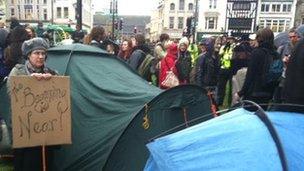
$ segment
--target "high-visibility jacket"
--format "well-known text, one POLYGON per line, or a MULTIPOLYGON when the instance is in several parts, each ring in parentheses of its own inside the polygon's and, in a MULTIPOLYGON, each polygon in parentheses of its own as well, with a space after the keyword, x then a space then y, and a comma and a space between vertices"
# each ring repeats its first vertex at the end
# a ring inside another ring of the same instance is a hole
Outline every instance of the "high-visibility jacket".
POLYGON ((192 68, 193 67, 194 67, 196 63, 199 56, 199 50, 197 45, 195 44, 190 44, 187 49, 190 53, 191 57, 192 68))
POLYGON ((220 48, 219 54, 221 58, 220 57, 221 65, 221 69, 227 69, 231 68, 231 61, 233 53, 233 50, 235 46, 235 44, 231 44, 230 47, 231 48, 229 48, 224 51, 224 49, 225 45, 220 48))

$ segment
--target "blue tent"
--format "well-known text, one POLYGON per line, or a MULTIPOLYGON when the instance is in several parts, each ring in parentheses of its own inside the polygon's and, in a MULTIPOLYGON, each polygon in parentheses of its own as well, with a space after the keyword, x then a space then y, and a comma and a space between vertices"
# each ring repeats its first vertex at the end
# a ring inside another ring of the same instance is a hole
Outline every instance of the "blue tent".
POLYGON ((231 111, 226 114, 194 126, 166 136, 156 139, 152 142, 148 143, 147 146, 150 152, 150 156, 145 167, 145 171, 151 171, 164 170, 168 171, 172 170, 176 171, 215 170, 265 170, 269 171, 288 170, 304 170, 304 115, 299 113, 281 112, 267 112, 266 115, 275 130, 279 142, 277 142, 267 125, 256 115, 242 108, 231 111))

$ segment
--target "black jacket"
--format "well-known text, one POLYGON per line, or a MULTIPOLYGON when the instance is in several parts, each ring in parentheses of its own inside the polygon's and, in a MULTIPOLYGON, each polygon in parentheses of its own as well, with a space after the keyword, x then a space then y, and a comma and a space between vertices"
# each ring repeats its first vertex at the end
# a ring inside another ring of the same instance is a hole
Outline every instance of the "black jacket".
POLYGON ((216 86, 217 84, 217 80, 219 69, 218 61, 216 59, 212 54, 207 52, 208 53, 202 54, 199 58, 199 69, 197 75, 197 81, 199 85, 203 87, 216 86))
POLYGON ((296 46, 294 52, 293 52, 291 57, 290 62, 287 67, 286 75, 286 79, 284 91, 286 103, 289 103, 300 104, 304 105, 304 54, 304 39, 301 39, 296 46))
POLYGON ((259 98, 259 97, 264 98, 269 98, 269 101, 272 97, 273 91, 274 91, 274 87, 265 87, 263 83, 264 83, 263 76, 264 76, 266 71, 265 67, 268 66, 267 62, 269 57, 270 57, 264 49, 268 49, 272 54, 272 52, 276 53, 276 52, 272 45, 262 43, 259 47, 253 50, 251 56, 249 63, 245 80, 244 84, 242 88, 238 93, 240 97, 244 96, 244 99, 259 98))

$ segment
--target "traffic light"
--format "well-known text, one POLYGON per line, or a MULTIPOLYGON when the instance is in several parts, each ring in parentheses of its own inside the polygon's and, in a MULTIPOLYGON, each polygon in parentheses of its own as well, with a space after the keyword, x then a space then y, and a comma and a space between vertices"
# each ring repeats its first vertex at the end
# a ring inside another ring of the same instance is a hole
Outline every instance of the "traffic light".
POLYGON ((123 19, 121 18, 119 22, 119 30, 122 30, 123 28, 123 19))
POLYGON ((114 23, 114 27, 117 31, 118 27, 118 22, 116 20, 114 23))
POLYGON ((135 35, 137 32, 137 27, 135 25, 134 30, 135 35))

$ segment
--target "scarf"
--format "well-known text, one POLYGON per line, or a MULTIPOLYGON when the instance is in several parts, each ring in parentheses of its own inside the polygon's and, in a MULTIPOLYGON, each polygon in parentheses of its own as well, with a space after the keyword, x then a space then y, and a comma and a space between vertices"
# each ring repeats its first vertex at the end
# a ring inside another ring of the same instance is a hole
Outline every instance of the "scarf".
POLYGON ((31 75, 33 73, 49 73, 53 75, 56 75, 56 72, 47 67, 46 67, 45 63, 41 68, 37 68, 32 65, 29 61, 30 60, 26 60, 25 65, 26 71, 28 75, 31 75))

